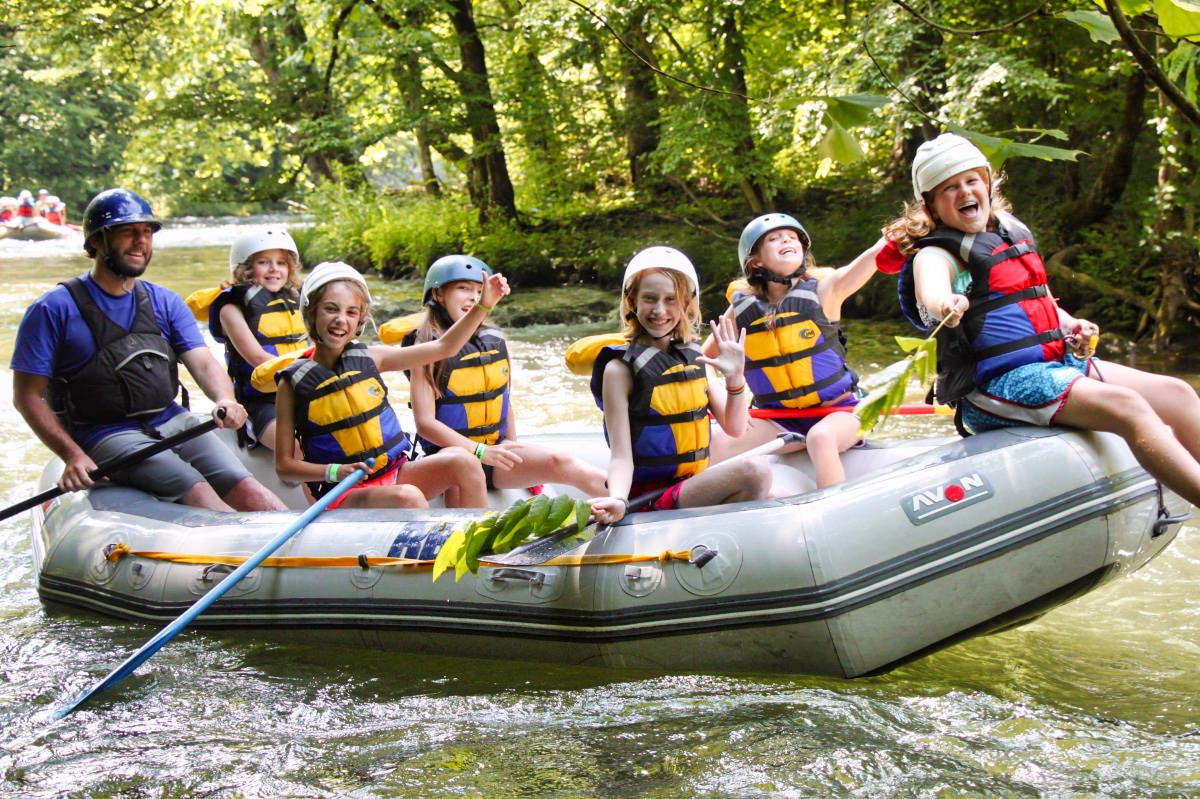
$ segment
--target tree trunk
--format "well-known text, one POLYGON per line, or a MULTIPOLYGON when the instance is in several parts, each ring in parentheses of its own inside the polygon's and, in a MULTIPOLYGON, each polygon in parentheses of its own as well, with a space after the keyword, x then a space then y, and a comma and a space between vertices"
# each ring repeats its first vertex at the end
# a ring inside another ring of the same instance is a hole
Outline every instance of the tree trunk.
MULTIPOLYGON (((398 79, 402 90, 406 112, 411 124, 416 143, 418 161, 424 191, 431 196, 439 196, 442 191, 433 166, 429 128, 425 106, 422 67, 418 53, 414 50, 409 50, 399 57, 398 79)), ((409 9, 407 13, 407 21, 412 28, 419 28, 422 20, 419 9, 409 9)))
MULTIPOLYGON (((303 18, 294 2, 289 2, 268 16, 243 18, 248 25, 248 48, 252 57, 262 68, 281 108, 306 120, 319 121, 335 116, 334 105, 322 75, 316 64, 307 58, 297 59, 296 54, 307 53, 310 49, 303 18)), ((335 179, 334 162, 352 163, 355 155, 345 146, 312 147, 299 133, 291 137, 314 182, 335 179)))
POLYGON ((451 21, 458 37, 460 57, 462 63, 460 85, 466 109, 467 123, 474 144, 467 162, 468 193, 479 212, 481 222, 503 219, 515 219, 517 215, 513 186, 507 168, 504 149, 487 70, 485 51, 477 29, 470 0, 448 0, 451 21))
POLYGON ((1160 91, 1158 95, 1159 113, 1167 123, 1160 126, 1160 163, 1156 201, 1158 215, 1152 229, 1151 242, 1157 246, 1161 256, 1157 265, 1156 309, 1153 318, 1152 340, 1155 347, 1169 346, 1175 336, 1184 326, 1193 312, 1199 308, 1194 295, 1198 272, 1195 222, 1193 210, 1181 202, 1181 189, 1194 180, 1196 164, 1192 152, 1192 126, 1181 129, 1185 122, 1176 106, 1160 91))
POLYGON ((738 95, 729 98, 731 121, 739 135, 734 150, 736 167, 739 173, 738 185, 752 213, 758 215, 770 210, 770 199, 766 188, 761 182, 757 169, 751 115, 747 98, 748 93, 745 72, 744 38, 737 20, 736 9, 730 8, 722 21, 723 63, 728 65, 730 72, 730 90, 738 95))
MULTIPOLYGON (((659 115, 659 97, 654 74, 644 62, 627 51, 622 50, 622 77, 624 86, 626 154, 629 164, 631 184, 637 192, 645 192, 651 188, 645 160, 658 148, 659 136, 657 124, 659 115)), ((647 61, 653 63, 653 53, 644 28, 645 9, 639 9, 633 13, 623 33, 623 40, 647 61)))
POLYGON ((1145 126, 1145 103, 1147 88, 1145 76, 1140 70, 1135 70, 1126 83, 1124 106, 1121 119, 1112 136, 1112 143, 1106 155, 1104 163, 1087 196, 1065 208, 1062 218, 1062 230, 1065 243, 1078 242, 1084 229, 1106 219, 1122 195, 1132 170, 1137 139, 1145 126))

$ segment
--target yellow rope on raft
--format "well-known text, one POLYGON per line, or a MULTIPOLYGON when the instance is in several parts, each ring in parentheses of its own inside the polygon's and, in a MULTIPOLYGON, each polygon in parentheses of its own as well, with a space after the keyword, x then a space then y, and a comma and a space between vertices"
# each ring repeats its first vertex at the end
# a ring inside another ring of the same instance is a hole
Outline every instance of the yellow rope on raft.
MULTIPOLYGON (((427 568, 433 566, 435 560, 361 555, 355 556, 300 557, 282 556, 268 558, 261 563, 261 567, 276 568, 427 568)), ((616 553, 557 557, 536 565, 574 567, 608 565, 648 562, 690 561, 691 550, 665 550, 657 554, 628 554, 616 553)), ((126 556, 176 563, 198 565, 222 565, 239 566, 250 556, 177 553, 156 551, 131 550, 127 544, 111 544, 106 550, 106 558, 113 563, 126 556)), ((506 564, 488 561, 481 557, 480 566, 491 568, 505 568, 506 564)))

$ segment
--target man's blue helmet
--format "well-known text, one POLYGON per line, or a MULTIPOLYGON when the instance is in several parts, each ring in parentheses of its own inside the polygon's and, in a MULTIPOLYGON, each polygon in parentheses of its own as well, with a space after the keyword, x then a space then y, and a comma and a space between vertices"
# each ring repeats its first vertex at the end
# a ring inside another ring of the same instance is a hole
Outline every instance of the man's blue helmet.
POLYGON ((467 281, 483 283, 486 276, 492 275, 493 271, 486 263, 474 257, 460 254, 442 256, 431 264, 427 272, 424 283, 423 302, 427 303, 430 299, 432 290, 456 281, 467 281))
POLYGON ((83 226, 85 249, 91 255, 87 242, 95 233, 120 225, 136 223, 147 223, 156 232, 162 227, 161 222, 156 219, 148 202, 138 194, 122 188, 115 188, 100 192, 89 203, 84 213, 83 226))
POLYGON ((795 230, 799 236, 806 252, 811 248, 811 240, 804 227, 790 215, 779 213, 771 213, 755 218, 745 226, 740 236, 738 246, 738 254, 739 266, 743 268, 758 242, 766 233, 779 228, 789 228, 795 230))

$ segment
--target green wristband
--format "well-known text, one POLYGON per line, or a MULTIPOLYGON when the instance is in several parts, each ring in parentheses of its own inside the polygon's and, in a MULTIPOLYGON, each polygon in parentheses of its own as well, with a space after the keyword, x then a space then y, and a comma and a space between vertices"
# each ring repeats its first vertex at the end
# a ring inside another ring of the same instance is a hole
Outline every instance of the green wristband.
POLYGON ((336 463, 331 463, 327 465, 326 476, 326 481, 332 483, 337 483, 337 474, 340 464, 336 463))
POLYGON ((477 443, 474 453, 476 458, 482 461, 482 460, 486 451, 486 446, 482 443, 477 443))

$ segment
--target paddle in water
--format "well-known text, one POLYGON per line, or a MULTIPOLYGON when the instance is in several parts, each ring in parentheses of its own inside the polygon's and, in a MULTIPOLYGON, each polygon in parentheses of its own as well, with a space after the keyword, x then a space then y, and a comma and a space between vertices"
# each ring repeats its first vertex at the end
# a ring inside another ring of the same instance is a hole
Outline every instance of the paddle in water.
POLYGON ((236 585, 248 574, 313 520, 331 504, 364 478, 368 472, 360 468, 345 478, 304 512, 288 527, 255 553, 151 639, 103 679, 68 703, 55 710, 52 717, 57 720, 69 714, 93 696, 116 685, 152 656, 205 610, 236 585))

